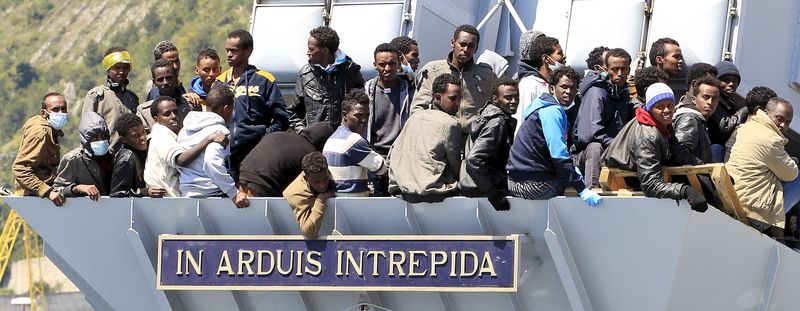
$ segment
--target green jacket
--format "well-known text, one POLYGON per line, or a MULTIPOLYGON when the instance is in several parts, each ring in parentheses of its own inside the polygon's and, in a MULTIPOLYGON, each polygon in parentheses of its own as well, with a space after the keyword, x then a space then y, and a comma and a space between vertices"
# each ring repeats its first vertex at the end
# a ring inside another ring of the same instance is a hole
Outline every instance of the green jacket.
POLYGON ((471 62, 460 70, 453 66, 449 61, 452 55, 452 51, 446 59, 433 61, 426 64, 421 68, 418 77, 418 89, 413 99, 412 106, 412 114, 418 111, 423 110, 429 106, 433 98, 432 91, 432 84, 436 77, 446 73, 450 73, 461 77, 462 85, 462 101, 458 112, 455 116, 464 134, 468 134, 470 130, 472 121, 478 116, 480 110, 486 102, 491 100, 492 87, 497 78, 490 66, 485 64, 476 64, 471 62))

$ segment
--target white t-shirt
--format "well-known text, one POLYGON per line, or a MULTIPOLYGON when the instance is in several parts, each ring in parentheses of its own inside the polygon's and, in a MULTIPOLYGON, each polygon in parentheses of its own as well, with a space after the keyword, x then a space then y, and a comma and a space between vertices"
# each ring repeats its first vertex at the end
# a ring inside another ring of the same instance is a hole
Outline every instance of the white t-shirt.
POLYGON ((177 169, 176 158, 185 150, 177 143, 177 134, 162 125, 155 123, 152 128, 144 173, 144 180, 148 186, 154 186, 162 188, 166 190, 166 197, 181 197, 179 174, 177 169))

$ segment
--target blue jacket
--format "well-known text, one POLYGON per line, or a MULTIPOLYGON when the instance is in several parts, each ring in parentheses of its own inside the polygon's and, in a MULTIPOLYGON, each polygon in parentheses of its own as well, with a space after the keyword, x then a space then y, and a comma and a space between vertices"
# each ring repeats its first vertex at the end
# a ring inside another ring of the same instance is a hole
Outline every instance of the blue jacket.
POLYGON ((202 80, 200 76, 196 76, 194 77, 193 77, 190 83, 190 92, 198 94, 204 101, 207 96, 207 95, 202 86, 202 80))
MULTIPOLYGON (((249 65, 246 71, 239 79, 235 85, 231 85, 231 79, 232 69, 228 69, 219 75, 217 79, 232 88, 234 92, 234 109, 231 119, 228 123, 231 134, 229 140, 232 157, 236 154, 242 154, 242 159, 260 140, 264 135, 285 130, 289 128, 288 115, 283 98, 273 75, 265 71, 258 70, 255 66, 249 65)), ((239 163, 230 163, 234 165, 239 163)))
POLYGON ((575 122, 572 140, 575 153, 584 150, 589 143, 596 142, 601 143, 604 149, 608 147, 625 124, 634 117, 633 106, 629 101, 628 87, 615 87, 617 91, 613 90, 607 76, 595 71, 590 71, 580 84, 579 91, 582 96, 581 102, 575 122))
POLYGON ((576 172, 571 158, 567 149, 566 140, 568 127, 566 114, 563 108, 551 94, 544 94, 532 103, 532 112, 524 120, 512 144, 508 163, 506 167, 510 180, 521 182, 532 181, 547 182, 559 179, 563 181, 563 184, 574 188, 579 192, 585 188, 581 175, 576 172))

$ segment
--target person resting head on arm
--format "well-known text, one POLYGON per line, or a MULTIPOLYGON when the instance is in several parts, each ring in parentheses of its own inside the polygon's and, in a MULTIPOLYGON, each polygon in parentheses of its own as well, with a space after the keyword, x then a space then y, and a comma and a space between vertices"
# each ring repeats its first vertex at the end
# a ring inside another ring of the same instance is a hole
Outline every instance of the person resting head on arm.
POLYGON ((326 200, 334 196, 335 187, 331 179, 327 161, 324 155, 320 152, 313 152, 303 157, 302 165, 302 171, 298 177, 283 191, 283 195, 293 210, 302 233, 308 239, 316 239, 326 210, 326 200))

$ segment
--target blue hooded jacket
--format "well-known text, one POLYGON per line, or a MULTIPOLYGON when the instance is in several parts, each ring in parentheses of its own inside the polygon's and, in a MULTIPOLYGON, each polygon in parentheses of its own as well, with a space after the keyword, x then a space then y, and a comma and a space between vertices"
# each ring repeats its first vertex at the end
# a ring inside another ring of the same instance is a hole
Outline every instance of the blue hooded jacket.
POLYGON ((574 188, 579 192, 585 189, 582 177, 575 169, 567 147, 566 140, 568 127, 566 114, 563 108, 551 94, 544 94, 531 104, 531 113, 525 117, 512 145, 507 167, 509 179, 519 182, 535 181, 540 182, 548 182, 556 180, 561 180, 563 184, 574 188))
POLYGON ((192 78, 190 85, 190 92, 198 94, 204 101, 207 96, 207 94, 204 90, 202 86, 202 80, 200 76, 196 76, 192 78))
POLYGON ((608 81, 608 77, 596 71, 590 71, 580 83, 579 92, 582 96, 581 102, 575 122, 573 132, 573 153, 577 153, 585 149, 591 142, 601 143, 604 149, 608 147, 624 125, 634 117, 634 106, 630 103, 628 85, 612 87, 608 81))

